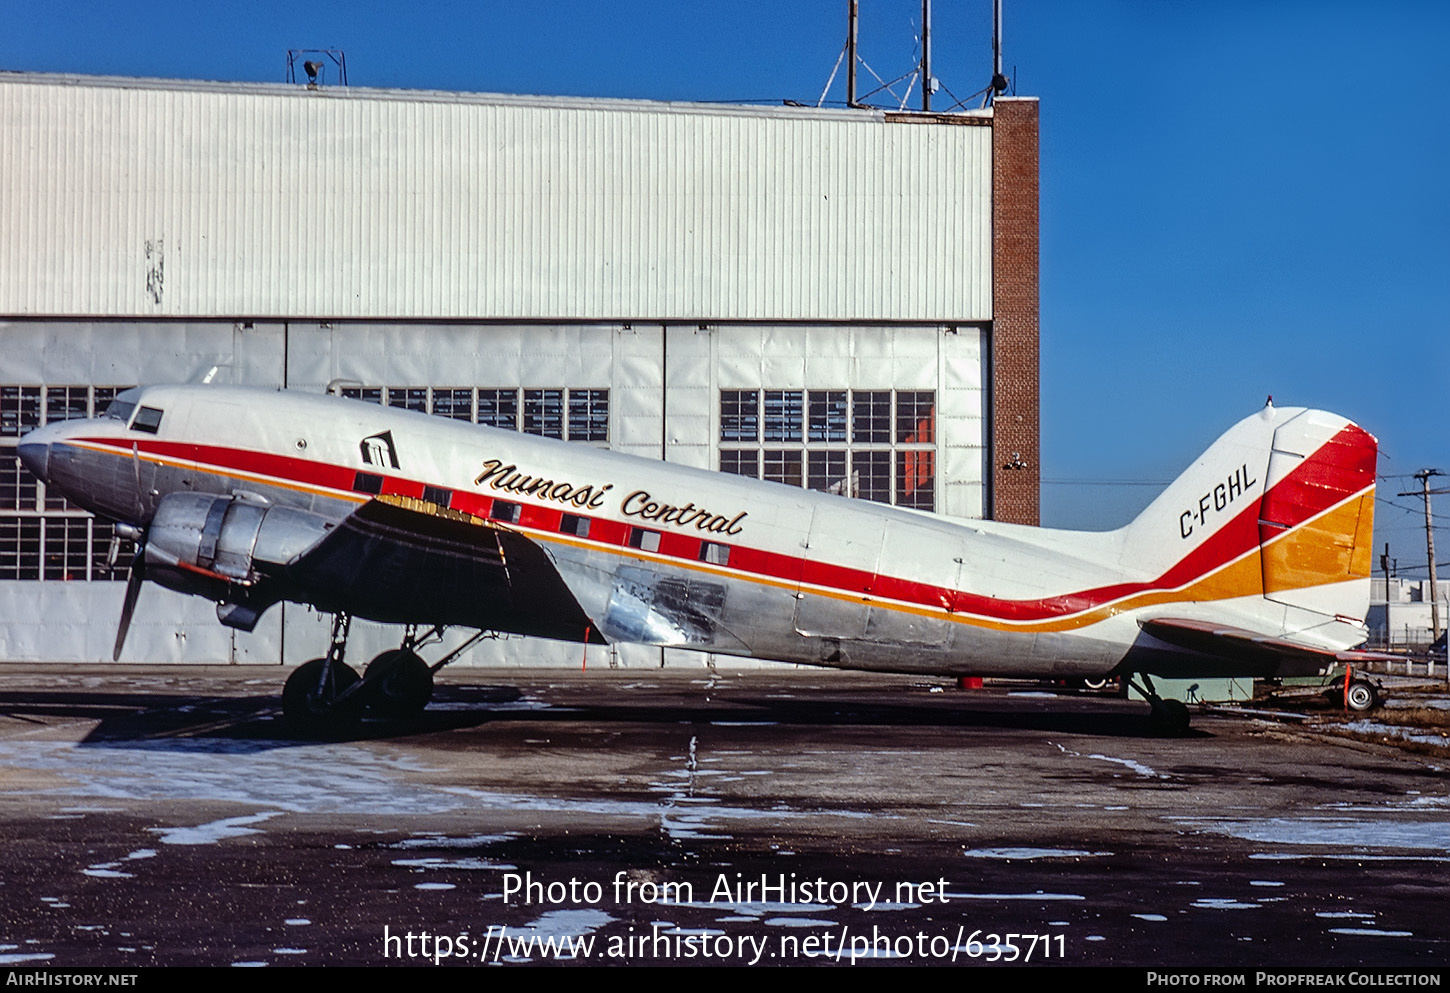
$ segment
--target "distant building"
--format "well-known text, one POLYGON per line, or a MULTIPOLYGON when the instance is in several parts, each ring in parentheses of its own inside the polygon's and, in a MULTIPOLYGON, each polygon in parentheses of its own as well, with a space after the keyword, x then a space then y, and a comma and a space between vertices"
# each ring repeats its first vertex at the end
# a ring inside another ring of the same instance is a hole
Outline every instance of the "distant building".
MULTIPOLYGON (((1036 523, 1038 510, 1038 117, 1035 99, 1000 98, 991 110, 949 115, 13 74, 0 74, 0 615, 0 659, 108 659, 130 550, 110 528, 46 492, 13 457, 18 436, 45 421, 98 414, 121 387, 192 379, 214 366, 217 381, 320 392, 330 386, 364 400, 939 513, 1036 523)), ((302 661, 325 647, 325 625, 305 607, 275 608, 249 636, 217 625, 209 605, 147 586, 135 619, 128 657, 196 661, 302 661)), ((513 642, 493 654, 508 661, 578 661, 579 647, 513 642)))
MULTIPOLYGON (((1430 581, 1392 578, 1387 582, 1390 596, 1386 597, 1386 580, 1382 578, 1371 579, 1371 601, 1367 621, 1370 631, 1370 645, 1386 647, 1424 647, 1433 641, 1430 581)), ((1450 618, 1450 580, 1442 580, 1437 583, 1442 632, 1450 618)))

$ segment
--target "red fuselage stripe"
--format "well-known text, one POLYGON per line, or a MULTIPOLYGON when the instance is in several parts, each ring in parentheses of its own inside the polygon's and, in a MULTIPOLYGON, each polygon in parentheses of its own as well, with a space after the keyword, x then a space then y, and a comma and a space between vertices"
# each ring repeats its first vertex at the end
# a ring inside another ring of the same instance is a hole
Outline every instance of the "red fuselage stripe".
MULTIPOLYGON (((1143 592, 1177 589, 1204 577, 1258 546, 1261 500, 1256 500, 1154 580, 1115 584, 1031 600, 1001 599, 731 543, 728 569, 790 584, 802 583, 852 595, 861 595, 1008 621, 1034 621, 1073 615, 1143 592)), ((164 459, 194 462, 205 470, 227 475, 239 473, 272 477, 300 485, 337 491, 357 498, 371 495, 353 490, 359 473, 382 478, 381 493, 422 499, 426 484, 378 471, 376 465, 358 469, 259 451, 149 439, 134 442, 139 451, 164 459)), ((1374 482, 1374 439, 1351 423, 1273 487, 1271 499, 1280 512, 1280 524, 1292 528, 1317 515, 1374 482)), ((524 515, 517 523, 523 527, 558 532, 564 511, 552 506, 529 503, 511 496, 507 502, 520 504, 524 515)), ((582 514, 591 521, 588 541, 627 548, 632 525, 582 514)), ((656 554, 692 561, 699 559, 701 538, 660 530, 661 542, 656 554)), ((488 518, 495 499, 482 494, 454 491, 451 508, 488 518)), ((111 448, 130 456, 132 442, 108 438, 84 438, 77 441, 111 448)))

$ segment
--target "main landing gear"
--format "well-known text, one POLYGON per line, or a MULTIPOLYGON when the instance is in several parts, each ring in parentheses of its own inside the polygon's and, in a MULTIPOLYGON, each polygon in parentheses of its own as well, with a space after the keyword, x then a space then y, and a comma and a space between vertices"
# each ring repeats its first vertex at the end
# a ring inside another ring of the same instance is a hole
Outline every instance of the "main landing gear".
POLYGON ((1158 695, 1149 676, 1145 673, 1139 673, 1144 685, 1140 685, 1130 676, 1125 676, 1125 681, 1146 698, 1150 706, 1150 726, 1159 737, 1181 737, 1186 735, 1190 729, 1191 716, 1186 704, 1176 699, 1164 699, 1158 695))
POLYGON ((442 639, 444 628, 436 626, 420 637, 414 624, 407 627, 401 647, 380 653, 368 664, 362 677, 344 661, 351 616, 337 613, 334 618, 327 656, 308 661, 294 670, 285 683, 282 695, 284 719, 295 729, 305 734, 327 737, 342 737, 354 731, 366 712, 383 719, 409 719, 420 715, 432 698, 434 673, 488 634, 480 631, 431 667, 418 655, 417 648, 442 639))

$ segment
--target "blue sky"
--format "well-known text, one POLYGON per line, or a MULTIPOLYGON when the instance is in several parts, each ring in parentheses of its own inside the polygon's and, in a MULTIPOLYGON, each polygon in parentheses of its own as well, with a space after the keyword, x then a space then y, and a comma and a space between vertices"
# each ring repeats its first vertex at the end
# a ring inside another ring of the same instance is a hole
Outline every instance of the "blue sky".
MULTIPOLYGON (((1420 501, 1395 496, 1424 465, 1450 470, 1450 316, 1450 57, 1450 4, 1423 2, 1246 2, 1006 0, 1004 60, 1020 94, 1042 98, 1042 319, 1044 524, 1104 528, 1124 521, 1227 427, 1274 395, 1277 404, 1322 406, 1355 418, 1382 441, 1379 531, 1403 566, 1425 563, 1420 501)), ((0 69, 283 82, 288 48, 344 48, 352 85, 672 99, 816 102, 844 41, 846 1, 685 3, 290 2, 124 3, 11 0, 0 42, 0 69)), ((933 71, 959 97, 980 89, 990 76, 990 0, 934 2, 933 71)), ((918 0, 862 0, 861 55, 889 79, 915 63, 918 0)), ((1450 527, 1440 526, 1441 560, 1450 559, 1450 527)), ((1436 516, 1450 523, 1450 494, 1436 516)), ((843 72, 830 97, 843 97, 843 72)))

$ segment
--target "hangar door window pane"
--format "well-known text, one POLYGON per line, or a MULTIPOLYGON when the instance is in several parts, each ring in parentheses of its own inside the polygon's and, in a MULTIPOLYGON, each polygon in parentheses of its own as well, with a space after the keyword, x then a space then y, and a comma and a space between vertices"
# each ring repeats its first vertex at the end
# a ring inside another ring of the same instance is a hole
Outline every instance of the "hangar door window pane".
POLYGON ((40 426, 41 420, 41 386, 0 386, 0 436, 9 437, 18 437, 40 426))
POLYGON ((765 443, 797 443, 802 441, 803 433, 802 425, 804 406, 803 391, 768 391, 764 392, 764 412, 763 421, 765 443))
POLYGON ((519 413, 518 394, 517 389, 479 389, 478 394, 477 423, 491 427, 515 431, 519 429, 518 418, 519 413))
POLYGON ((530 389, 524 391, 524 406, 523 429, 525 433, 563 440, 564 436, 564 391, 560 389, 530 389))
POLYGON ((755 442, 759 440, 759 395, 757 391, 722 390, 720 396, 721 415, 720 440, 724 442, 755 442))
POLYGON ((431 413, 446 418, 470 422, 474 420, 474 391, 470 388, 433 388, 431 413))
POLYGON ((420 412, 428 412, 428 390, 424 388, 388 387, 387 392, 387 405, 420 412))
POLYGON ((110 561, 115 526, 95 520, 90 514, 69 504, 58 492, 33 477, 18 459, 17 437, 43 424, 103 415, 110 403, 129 386, 36 385, 0 385, 0 464, 0 580, 65 581, 125 579, 134 550, 130 542, 116 541, 115 566, 110 561))
POLYGON ((810 443, 843 443, 847 441, 847 425, 848 421, 847 392, 843 391, 811 391, 809 395, 809 413, 808 436, 810 443))
POLYGON ((483 387, 351 386, 339 390, 342 396, 367 402, 424 412, 453 420, 470 421, 490 427, 573 441, 602 444, 609 441, 609 390, 588 388, 547 388, 531 389, 483 387))
POLYGON ((750 451, 727 450, 720 453, 720 467, 722 472, 746 476, 753 478, 760 478, 759 451, 750 451))
POLYGON ((859 444, 891 443, 892 439, 891 391, 854 391, 852 397, 853 414, 852 431, 852 440, 859 444))
POLYGON ((720 393, 719 467, 723 471, 814 490, 931 511, 935 509, 935 391, 814 390, 725 390, 720 393))
POLYGON ((7 446, 0 449, 0 511, 28 511, 33 512, 39 509, 38 504, 39 480, 24 468, 17 455, 15 447, 7 446))
POLYGON ((608 391, 600 389, 569 389, 568 394, 568 438, 572 441, 603 442, 608 440, 608 391))

